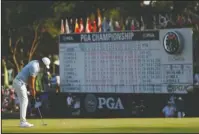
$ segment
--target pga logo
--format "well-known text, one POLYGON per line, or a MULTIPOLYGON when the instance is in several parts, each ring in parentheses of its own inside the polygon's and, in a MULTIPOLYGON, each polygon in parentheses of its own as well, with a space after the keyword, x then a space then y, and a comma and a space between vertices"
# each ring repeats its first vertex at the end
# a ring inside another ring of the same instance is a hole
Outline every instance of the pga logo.
POLYGON ((107 98, 107 99, 103 97, 99 97, 98 100, 99 103, 98 108, 99 109, 107 108, 113 110, 120 110, 124 109, 122 102, 120 98, 116 98, 118 99, 116 101, 115 99, 111 97, 107 98))

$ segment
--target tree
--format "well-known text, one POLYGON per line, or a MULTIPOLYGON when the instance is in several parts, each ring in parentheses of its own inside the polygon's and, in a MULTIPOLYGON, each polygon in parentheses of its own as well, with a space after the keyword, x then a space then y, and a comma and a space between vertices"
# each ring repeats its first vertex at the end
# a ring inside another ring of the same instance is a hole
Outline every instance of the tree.
POLYGON ((73 9, 74 5, 74 4, 66 2, 59 2, 31 1, 25 2, 27 1, 13 2, 12 1, 8 2, 2 1, 2 12, 4 13, 2 17, 4 21, 3 22, 3 31, 4 31, 3 35, 4 39, 6 36, 9 41, 8 45, 17 72, 21 71, 20 70, 20 62, 24 59, 17 58, 19 54, 18 51, 20 48, 24 48, 27 53, 27 61, 30 61, 35 53, 38 47, 38 45, 41 45, 41 41, 45 32, 49 33, 53 38, 57 37, 58 34, 59 36, 59 25, 58 23, 63 14, 69 12, 73 9))
POLYGON ((120 15, 120 10, 118 9, 109 9, 111 10, 107 10, 104 14, 105 17, 110 18, 111 18, 115 21, 119 21, 121 16, 120 15))
POLYGON ((20 71, 20 67, 19 63, 23 59, 17 59, 18 51, 20 47, 23 48, 26 43, 26 47, 31 45, 28 56, 28 61, 31 60, 33 55, 37 48, 42 32, 39 30, 41 30, 41 26, 42 20, 35 14, 39 13, 39 10, 32 10, 31 6, 37 7, 35 2, 5 2, 5 0, 2 4, 4 8, 4 14, 3 18, 5 18, 5 22, 3 27, 7 34, 8 35, 4 34, 4 36, 7 36, 9 41, 8 45, 11 53, 12 54, 12 58, 17 71, 18 72, 20 71), (30 16, 35 16, 31 18, 30 16))

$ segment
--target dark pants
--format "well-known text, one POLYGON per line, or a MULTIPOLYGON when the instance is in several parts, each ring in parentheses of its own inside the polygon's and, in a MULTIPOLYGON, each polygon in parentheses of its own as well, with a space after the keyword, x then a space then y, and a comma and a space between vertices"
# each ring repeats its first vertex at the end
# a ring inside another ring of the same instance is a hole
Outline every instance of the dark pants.
POLYGON ((69 118, 72 114, 73 109, 71 105, 69 106, 67 106, 67 115, 69 118))

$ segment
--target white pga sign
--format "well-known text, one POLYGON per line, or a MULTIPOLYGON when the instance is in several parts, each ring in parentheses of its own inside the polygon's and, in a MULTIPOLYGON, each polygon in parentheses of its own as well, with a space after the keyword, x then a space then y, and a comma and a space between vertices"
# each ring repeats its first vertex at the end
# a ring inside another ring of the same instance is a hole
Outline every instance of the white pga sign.
POLYGON ((60 59, 61 92, 79 92, 90 93, 88 92, 97 93, 187 93, 187 87, 193 84, 193 51, 192 30, 188 28, 181 29, 167 29, 156 31, 135 31, 119 32, 79 34, 72 34, 60 35, 60 47, 59 51, 60 59))
POLYGON ((111 110, 116 110, 120 109, 120 110, 124 109, 122 102, 120 98, 119 99, 118 97, 116 101, 115 99, 111 97, 107 98, 107 99, 103 97, 99 97, 98 100, 99 103, 98 108, 99 109, 107 108, 111 110))

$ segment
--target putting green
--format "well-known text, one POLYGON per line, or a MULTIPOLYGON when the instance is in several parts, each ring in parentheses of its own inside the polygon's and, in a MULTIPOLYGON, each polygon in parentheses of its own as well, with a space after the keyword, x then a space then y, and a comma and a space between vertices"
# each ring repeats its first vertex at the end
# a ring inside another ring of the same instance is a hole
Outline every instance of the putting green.
POLYGON ((18 133, 45 132, 51 133, 61 132, 119 132, 117 133, 126 132, 136 132, 136 133, 140 132, 151 133, 156 132, 170 133, 168 132, 175 133, 191 133, 195 132, 199 133, 199 118, 185 118, 181 119, 175 118, 158 118, 152 119, 136 118, 120 119, 116 118, 118 119, 44 119, 44 122, 48 124, 47 126, 42 126, 41 120, 40 119, 28 120, 29 122, 34 124, 35 126, 31 128, 21 128, 17 125, 19 125, 19 120, 2 120, 2 132, 11 133, 18 133))

